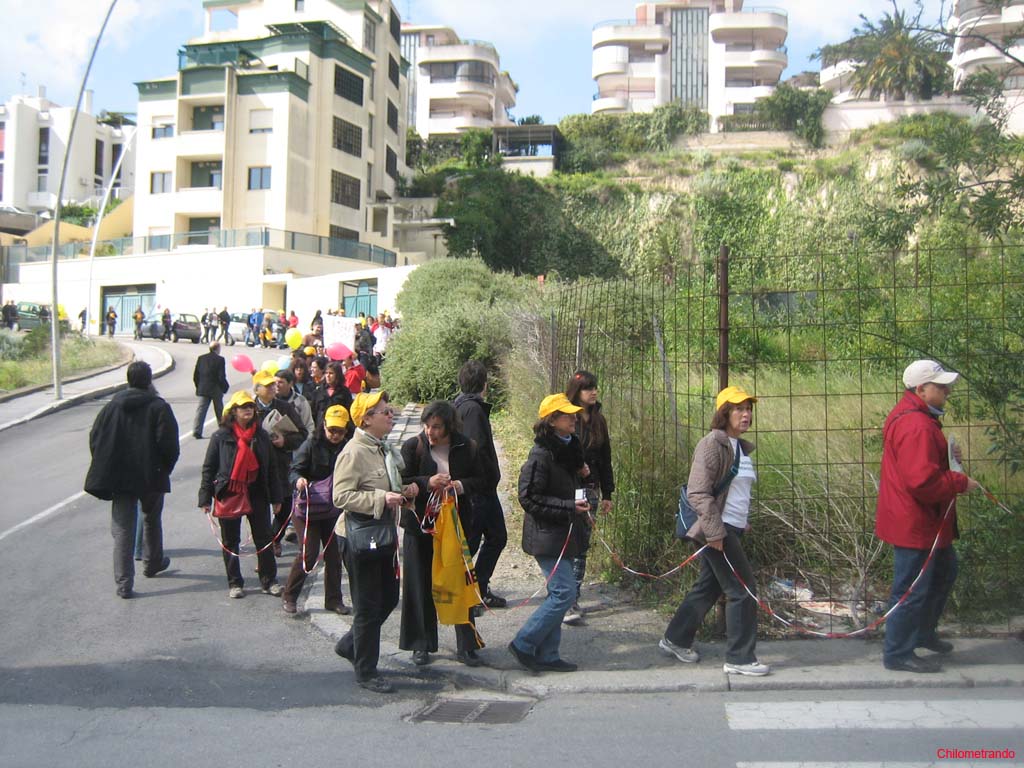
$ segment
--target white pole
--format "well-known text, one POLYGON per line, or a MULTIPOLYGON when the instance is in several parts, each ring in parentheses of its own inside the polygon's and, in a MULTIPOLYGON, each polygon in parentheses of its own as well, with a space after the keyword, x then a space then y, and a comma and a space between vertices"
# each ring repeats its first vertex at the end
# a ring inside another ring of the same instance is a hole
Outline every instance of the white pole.
POLYGON ((62 400, 62 393, 60 367, 60 343, 58 299, 58 258, 60 221, 69 159, 72 148, 77 121, 81 108, 88 77, 104 32, 118 0, 111 0, 110 4, 94 44, 81 84, 75 109, 73 114, 64 156, 57 196, 57 202, 54 214, 54 225, 51 272, 52 285, 51 304, 51 332, 52 362, 55 400, 62 400))
MULTIPOLYGON (((139 126, 136 126, 130 137, 122 144, 122 150, 112 170, 110 180, 105 190, 94 225, 89 254, 86 313, 86 323, 83 329, 83 335, 88 335, 89 321, 90 317, 105 318, 100 302, 99 312, 96 316, 92 315, 92 285, 94 261, 100 226, 105 214, 106 207, 112 193, 113 186, 124 159, 132 142, 139 132, 139 126)), ((98 336, 102 336, 102 323, 100 323, 98 336)))

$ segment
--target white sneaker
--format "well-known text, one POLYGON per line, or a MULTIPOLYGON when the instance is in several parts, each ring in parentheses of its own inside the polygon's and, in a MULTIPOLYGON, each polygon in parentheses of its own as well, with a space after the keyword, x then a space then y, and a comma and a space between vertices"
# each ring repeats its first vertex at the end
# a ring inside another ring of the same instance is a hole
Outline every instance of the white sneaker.
POLYGON ((700 659, 699 653, 691 648, 685 648, 674 643, 663 637, 659 642, 658 647, 664 654, 673 656, 681 662, 688 663, 697 663, 700 659))
POLYGON ((567 613, 565 615, 563 619, 563 624, 574 624, 582 622, 583 618, 583 611, 577 603, 574 603, 567 613))
POLYGON ((234 586, 229 589, 229 598, 234 599, 239 599, 244 597, 244 591, 242 587, 234 586))
POLYGON ((725 663, 722 670, 727 674, 737 674, 751 676, 764 676, 770 674, 770 666, 756 661, 746 664, 737 664, 725 663))
POLYGON ((278 582, 274 581, 261 588, 261 590, 264 594, 268 594, 276 597, 281 595, 283 592, 283 587, 278 582))

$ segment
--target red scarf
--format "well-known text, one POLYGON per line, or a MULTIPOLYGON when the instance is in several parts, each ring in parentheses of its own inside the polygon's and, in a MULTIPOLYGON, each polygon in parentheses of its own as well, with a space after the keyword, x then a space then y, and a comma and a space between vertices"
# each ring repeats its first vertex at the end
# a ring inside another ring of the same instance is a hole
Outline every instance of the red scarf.
POLYGON ((236 493, 244 492, 248 486, 255 478, 259 470, 259 463, 250 446, 258 427, 255 418, 247 429, 241 427, 236 421, 233 425, 233 431, 236 439, 237 451, 230 477, 229 490, 236 493))

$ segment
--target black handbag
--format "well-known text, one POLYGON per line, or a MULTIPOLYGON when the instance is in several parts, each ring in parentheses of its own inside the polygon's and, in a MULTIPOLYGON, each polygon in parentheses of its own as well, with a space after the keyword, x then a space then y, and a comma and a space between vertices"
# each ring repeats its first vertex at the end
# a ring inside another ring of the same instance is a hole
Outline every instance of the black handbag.
POLYGON ((392 550, 397 547, 397 536, 395 523, 389 510, 385 510, 384 517, 378 518, 351 512, 345 512, 345 528, 349 551, 358 557, 369 557, 381 554, 392 554, 392 550))
MULTIPOLYGON (((696 511, 690 504, 687 497, 687 486, 685 483, 681 489, 675 527, 675 537, 684 540, 691 540, 687 533, 697 521, 698 515, 696 511)), ((732 481, 738 475, 740 462, 743 453, 741 445, 738 445, 734 460, 726 476, 713 490, 713 496, 717 497, 728 488, 732 481)))

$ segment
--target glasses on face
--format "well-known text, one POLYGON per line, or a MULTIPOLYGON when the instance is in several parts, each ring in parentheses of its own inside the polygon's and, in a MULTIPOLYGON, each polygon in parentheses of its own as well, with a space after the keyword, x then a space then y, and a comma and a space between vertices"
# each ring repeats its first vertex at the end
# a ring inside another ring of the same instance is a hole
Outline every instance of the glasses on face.
POLYGON ((384 408, 374 409, 365 413, 363 418, 380 414, 389 416, 394 415, 394 410, 388 407, 384 408))
POLYGON ((345 434, 345 429, 336 427, 326 427, 326 434, 334 436, 341 436, 345 434))

